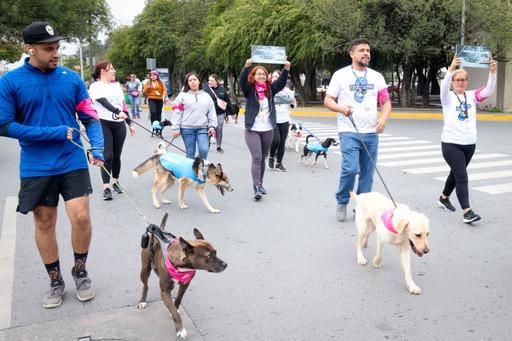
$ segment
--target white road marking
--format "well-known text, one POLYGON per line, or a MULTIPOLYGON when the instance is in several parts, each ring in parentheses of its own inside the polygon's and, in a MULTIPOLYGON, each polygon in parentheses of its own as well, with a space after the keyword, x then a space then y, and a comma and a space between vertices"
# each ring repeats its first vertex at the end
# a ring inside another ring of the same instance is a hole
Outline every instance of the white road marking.
MULTIPOLYGON (((397 161, 385 162, 379 162, 379 166, 380 165, 387 167, 405 166, 410 165, 414 165, 434 163, 439 163, 446 162, 442 156, 438 158, 417 159, 397 161)), ((494 154, 480 154, 476 155, 472 158, 473 160, 482 159, 490 159, 494 158, 507 157, 508 155, 496 153, 494 154)))
POLYGON ((501 184, 500 184, 484 186, 471 187, 472 189, 484 192, 490 194, 496 194, 511 193, 512 191, 512 183, 503 183, 501 184))
POLYGON ((12 295, 14 275, 15 255, 16 233, 16 217, 17 197, 13 196, 6 197, 2 230, 2 234, 0 240, 0 302, 0 330, 10 328, 11 324, 12 295))
POLYGON ((422 140, 414 140, 410 141, 401 141, 389 142, 385 142, 383 143, 379 142, 379 148, 382 147, 382 148, 390 146, 406 146, 422 144, 431 144, 431 142, 430 141, 422 140))
POLYGON ((382 148, 379 145, 379 152, 382 153, 391 152, 406 151, 421 150, 436 149, 440 151, 441 149, 439 145, 428 145, 424 146, 420 146, 404 147, 382 148))
MULTIPOLYGON (((446 172, 451 169, 447 166, 428 167, 408 169, 402 170, 406 173, 417 174, 423 174, 441 172, 446 172)), ((469 165, 467 169, 475 169, 488 168, 495 167, 508 166, 512 165, 512 160, 507 160, 503 161, 496 161, 488 162, 474 163, 469 165)))
MULTIPOLYGON (((469 181, 476 181, 480 180, 493 179, 505 177, 512 177, 512 170, 506 170, 504 171, 497 171, 478 173, 472 174, 468 174, 468 177, 469 181)), ((446 177, 437 177, 434 179, 445 182, 446 178, 446 177)))
POLYGON ((437 155, 441 155, 441 151, 440 150, 436 150, 434 151, 415 152, 407 153, 388 154, 380 155, 379 153, 378 159, 381 160, 398 159, 411 157, 428 156, 437 155))

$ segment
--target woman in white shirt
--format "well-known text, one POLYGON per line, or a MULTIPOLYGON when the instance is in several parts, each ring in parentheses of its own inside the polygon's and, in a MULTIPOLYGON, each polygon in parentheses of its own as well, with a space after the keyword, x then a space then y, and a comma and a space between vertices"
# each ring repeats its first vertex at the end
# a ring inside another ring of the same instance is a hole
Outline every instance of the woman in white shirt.
POLYGON ((115 81, 116 72, 110 61, 102 61, 96 64, 93 76, 96 81, 90 85, 89 92, 91 98, 94 106, 98 113, 104 137, 104 147, 105 167, 112 176, 113 183, 111 187, 110 182, 110 176, 102 167, 101 172, 103 183, 103 200, 113 200, 111 188, 117 193, 123 193, 118 181, 121 167, 121 154, 126 136, 126 130, 125 121, 129 127, 132 137, 135 133, 135 129, 132 125, 124 99, 124 94, 120 84, 115 81))
POLYGON ((444 124, 441 139, 441 143, 443 156, 450 168, 450 172, 448 176, 442 193, 437 203, 448 211, 456 211, 448 198, 455 188, 463 213, 463 223, 470 223, 480 220, 480 216, 472 211, 469 204, 469 197, 467 167, 475 151, 477 138, 476 123, 476 104, 482 102, 494 92, 496 84, 496 62, 490 58, 490 72, 487 85, 475 90, 467 90, 468 80, 468 75, 466 71, 458 68, 462 62, 460 58, 454 57, 441 84, 441 100, 443 111, 444 124), (452 85, 453 91, 449 90, 452 85))

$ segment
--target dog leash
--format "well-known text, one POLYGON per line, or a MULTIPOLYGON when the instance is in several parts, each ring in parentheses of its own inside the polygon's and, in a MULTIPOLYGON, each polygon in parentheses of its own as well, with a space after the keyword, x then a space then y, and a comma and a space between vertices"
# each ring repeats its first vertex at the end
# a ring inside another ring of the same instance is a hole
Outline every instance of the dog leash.
MULTIPOLYGON (((151 226, 152 224, 147 220, 145 216, 139 208, 138 208, 133 200, 123 187, 117 181, 117 184, 122 191, 122 192, 127 198, 129 202, 134 209, 140 217, 147 225, 147 226, 151 226)), ((92 150, 97 150, 101 148, 96 147, 92 147, 88 149, 80 145, 71 139, 70 142, 87 153, 92 152, 92 150)), ((74 128, 71 129, 78 131, 84 141, 88 143, 88 144, 92 146, 88 138, 83 132, 78 129, 74 128)), ((103 165, 101 166, 100 166, 112 179, 113 177, 109 171, 108 171, 104 165, 103 165)))
MULTIPOLYGON (((174 144, 173 145, 174 138, 170 141, 162 137, 158 136, 157 137, 168 144, 166 148, 166 149, 170 146, 172 146, 179 150, 185 154, 186 154, 186 151, 179 147, 174 144)), ((146 131, 151 134, 153 132, 134 120, 132 120, 130 121, 140 127, 146 131)))
POLYGON ((298 122, 298 123, 300 127, 301 127, 310 135, 316 139, 320 142, 321 142, 321 139, 316 136, 309 130, 305 127, 301 121, 298 122))
POLYGON ((397 207, 397 205, 390 192, 385 182, 378 169, 376 164, 371 155, 363 139, 361 134, 358 129, 353 119, 352 115, 348 115, 347 117, 349 118, 356 131, 361 142, 371 161, 373 166, 379 177, 381 181, 395 208, 397 207))

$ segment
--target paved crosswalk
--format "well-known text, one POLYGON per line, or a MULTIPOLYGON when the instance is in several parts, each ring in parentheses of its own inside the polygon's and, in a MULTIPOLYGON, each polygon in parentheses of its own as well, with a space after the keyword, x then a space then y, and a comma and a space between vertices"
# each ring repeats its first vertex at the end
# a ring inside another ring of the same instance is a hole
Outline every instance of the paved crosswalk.
MULTIPOLYGON (((405 136, 397 136, 384 133, 379 136, 379 148, 378 165, 382 167, 398 168, 405 173, 417 175, 432 175, 434 180, 445 182, 449 169, 442 155, 439 141, 431 141, 405 136)), ((512 155, 485 152, 477 149, 468 169, 470 188, 474 190, 494 195, 512 193, 512 155)), ((335 124, 329 124, 301 121, 304 127, 315 136, 322 140, 328 137, 338 138, 337 128, 335 124)), ((300 141, 301 146, 305 145, 305 137, 309 132, 305 132, 304 136, 300 141)), ((333 150, 333 153, 340 155, 339 150, 333 150)), ((243 124, 238 123, 237 127, 243 128, 243 124)))

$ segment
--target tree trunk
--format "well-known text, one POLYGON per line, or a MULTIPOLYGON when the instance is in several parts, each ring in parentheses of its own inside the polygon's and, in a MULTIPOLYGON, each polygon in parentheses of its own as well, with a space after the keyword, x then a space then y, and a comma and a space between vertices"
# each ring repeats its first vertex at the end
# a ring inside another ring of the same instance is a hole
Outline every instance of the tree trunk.
POLYGON ((431 70, 430 68, 428 78, 431 85, 431 89, 430 94, 433 95, 438 95, 440 94, 440 90, 439 83, 437 79, 437 74, 439 70, 439 67, 435 66, 437 67, 431 67, 431 70))
POLYGON ((419 91, 422 97, 422 102, 421 107, 426 109, 429 105, 429 79, 425 76, 424 72, 424 68, 418 66, 416 71, 419 79, 418 85, 419 91))
POLYGON ((236 82, 235 81, 233 73, 231 70, 228 70, 227 75, 227 80, 229 88, 229 93, 230 97, 232 100, 236 98, 235 85, 236 82))
POLYGON ((413 92, 411 88, 411 82, 412 78, 413 70, 412 66, 409 64, 405 64, 403 67, 403 81, 401 89, 401 96, 403 100, 402 99, 401 106, 404 107, 408 107, 410 104, 410 96, 411 92, 413 92))
POLYGON ((306 77, 304 87, 305 99, 306 103, 310 101, 316 101, 316 69, 314 65, 310 65, 312 66, 307 66, 306 69, 305 75, 306 77))
POLYGON ((306 105, 306 103, 304 89, 300 81, 300 77, 299 76, 300 72, 296 69, 292 68, 290 72, 291 78, 296 91, 299 95, 299 101, 302 107, 306 105))
POLYGON ((401 103, 401 97, 402 79, 400 78, 399 67, 400 63, 397 63, 396 66, 397 85, 397 93, 398 99, 397 99, 399 106, 401 103))

